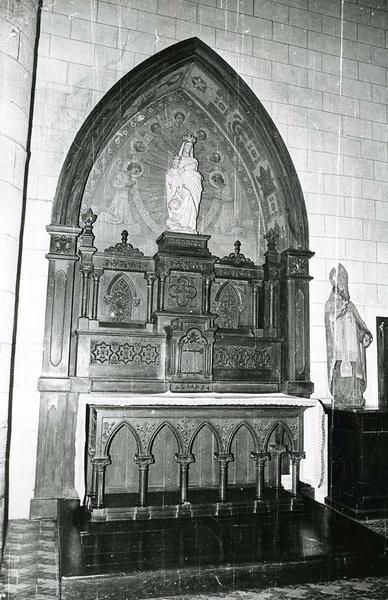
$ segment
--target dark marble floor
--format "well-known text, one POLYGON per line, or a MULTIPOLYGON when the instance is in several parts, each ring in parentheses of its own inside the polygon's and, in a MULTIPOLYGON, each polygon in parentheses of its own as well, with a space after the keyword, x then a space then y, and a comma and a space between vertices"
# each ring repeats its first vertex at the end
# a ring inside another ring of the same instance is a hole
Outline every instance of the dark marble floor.
MULTIPOLYGON (((0 600, 50 600, 59 599, 59 566, 57 546, 56 525, 53 521, 21 521, 10 521, 0 581, 0 600)), ((307 583, 295 585, 270 586, 265 589, 260 589, 254 586, 246 590, 238 589, 234 591, 223 590, 182 595, 162 595, 161 590, 155 589, 154 598, 176 600, 289 600, 293 599, 308 600, 388 600, 388 577, 346 578, 325 583, 307 583)), ((380 534, 381 538, 388 537, 388 520, 381 519, 372 521, 364 522, 364 526, 380 534)), ((92 598, 103 600, 107 597, 97 592, 92 598)), ((373 561, 373 556, 366 556, 365 560, 367 564, 373 561)), ((362 538, 362 532, 366 530, 361 528, 360 533, 362 538)), ((124 598, 118 595, 116 599, 124 598)), ((347 545, 351 545, 350 539, 347 545)))
POLYGON ((190 593, 208 594, 253 588, 269 588, 282 585, 308 583, 360 576, 382 575, 388 572, 388 562, 385 556, 386 538, 323 506, 307 500, 305 512, 282 512, 265 515, 235 515, 227 517, 202 517, 182 519, 151 519, 140 521, 124 521, 72 524, 65 520, 60 528, 61 534, 62 594, 63 599, 95 599, 98 587, 101 599, 148 598, 190 593))
MULTIPOLYGON (((294 586, 274 587, 264 590, 253 589, 244 591, 195 595, 170 596, 167 600, 387 600, 388 596, 388 578, 371 578, 359 579, 354 579, 335 581, 328 583, 298 585, 294 586)), ((165 600, 165 597, 153 598, 153 600, 165 600)))

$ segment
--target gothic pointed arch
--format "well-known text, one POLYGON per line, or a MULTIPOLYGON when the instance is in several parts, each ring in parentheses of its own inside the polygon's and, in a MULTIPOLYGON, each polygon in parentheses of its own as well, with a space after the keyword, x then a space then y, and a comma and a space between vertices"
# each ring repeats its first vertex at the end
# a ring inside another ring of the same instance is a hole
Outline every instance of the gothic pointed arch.
POLYGON ((117 232, 125 225, 129 229, 131 240, 145 252, 150 254, 147 244, 152 244, 164 227, 165 219, 163 200, 164 173, 184 134, 189 129, 197 135, 196 153, 204 179, 199 227, 202 232, 210 234, 218 255, 229 252, 233 239, 243 237, 246 254, 260 260, 264 251, 264 233, 276 225, 280 230, 279 251, 287 248, 308 249, 308 225, 302 190, 289 153, 274 123, 252 90, 218 54, 196 37, 171 46, 137 66, 120 80, 102 99, 88 117, 75 139, 63 166, 56 191, 51 224, 78 227, 81 210, 92 207, 98 216, 96 227, 96 244, 99 249, 118 238, 117 232))
POLYGON ((118 273, 111 281, 107 288, 107 292, 104 298, 104 302, 109 308, 109 317, 113 322, 122 323, 131 322, 133 307, 140 301, 137 297, 136 288, 130 276, 126 273, 118 273))
POLYGON ((215 298, 214 307, 218 315, 216 322, 219 328, 238 329, 239 325, 239 316, 243 308, 243 301, 241 295, 241 293, 235 283, 236 282, 226 281, 221 285, 219 290, 218 290, 215 298))

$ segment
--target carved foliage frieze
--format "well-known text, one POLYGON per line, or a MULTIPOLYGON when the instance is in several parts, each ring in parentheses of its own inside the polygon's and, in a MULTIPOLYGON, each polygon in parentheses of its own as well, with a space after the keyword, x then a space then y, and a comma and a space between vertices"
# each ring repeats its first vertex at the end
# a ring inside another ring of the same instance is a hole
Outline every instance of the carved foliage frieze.
POLYGON ((257 435, 258 441, 258 446, 260 450, 264 450, 266 441, 269 433, 273 425, 273 418, 261 418, 259 419, 255 419, 253 423, 253 427, 257 435))
POLYGON ((193 258, 176 258, 171 260, 168 265, 171 270, 179 270, 197 272, 201 272, 206 270, 206 262, 204 265, 203 261, 197 260, 193 258))
POLYGON ((109 437, 119 421, 115 419, 108 419, 104 418, 102 422, 102 428, 101 439, 104 444, 106 443, 109 438, 109 437))
POLYGON ((146 270, 145 263, 136 262, 136 261, 117 258, 110 258, 105 260, 104 264, 105 268, 110 269, 121 269, 130 271, 141 272, 146 270))
POLYGON ((159 420, 142 420, 134 424, 135 429, 139 437, 141 444, 143 453, 147 451, 152 436, 160 424, 159 420))
POLYGON ((216 275, 219 277, 238 279, 250 279, 253 273, 252 270, 245 269, 239 268, 233 268, 229 266, 224 268, 222 267, 218 267, 218 262, 216 265, 216 275))
POLYGON ((283 418, 282 421, 287 427, 289 429, 291 436, 294 441, 298 441, 299 437, 299 432, 300 428, 299 424, 299 420, 296 416, 296 418, 283 418))
POLYGON ((221 451, 227 451, 231 436, 232 432, 236 429, 239 424, 239 420, 235 419, 218 419, 212 422, 212 424, 215 428, 219 434, 222 446, 221 451))
POLYGON ((214 367, 226 369, 228 368, 235 369, 271 369, 271 352, 272 350, 270 345, 251 346, 235 345, 223 345, 221 346, 216 346, 214 350, 214 367))
MULTIPOLYGON (((202 393, 211 391, 211 384, 205 383, 181 382, 171 382, 171 391, 187 393, 202 392, 202 393)), ((177 375, 180 376, 180 374, 177 375)))
POLYGON ((90 351, 90 364, 113 365, 133 365, 145 368, 159 366, 160 362, 160 344, 136 342, 131 343, 127 342, 107 341, 101 341, 91 340, 90 351))
POLYGON ((175 423, 176 430, 177 430, 181 439, 184 450, 188 450, 189 444, 191 440, 193 434, 197 426, 196 421, 191 420, 184 417, 180 420, 175 423))

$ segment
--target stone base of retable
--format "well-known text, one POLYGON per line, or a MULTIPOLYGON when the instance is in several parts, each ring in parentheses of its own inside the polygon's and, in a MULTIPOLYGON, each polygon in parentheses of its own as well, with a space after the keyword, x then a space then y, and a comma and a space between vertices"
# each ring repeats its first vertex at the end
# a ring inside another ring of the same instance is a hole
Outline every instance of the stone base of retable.
POLYGON ((211 593, 258 588, 263 589, 274 586, 328 581, 352 577, 376 576, 386 572, 385 539, 361 525, 315 502, 306 500, 305 510, 296 512, 279 512, 271 515, 245 514, 213 517, 205 516, 183 519, 152 519, 95 523, 85 522, 77 526, 75 519, 70 523, 63 521, 60 525, 61 563, 62 600, 94 600, 99 597, 109 600, 127 597, 137 599, 174 595, 211 593))

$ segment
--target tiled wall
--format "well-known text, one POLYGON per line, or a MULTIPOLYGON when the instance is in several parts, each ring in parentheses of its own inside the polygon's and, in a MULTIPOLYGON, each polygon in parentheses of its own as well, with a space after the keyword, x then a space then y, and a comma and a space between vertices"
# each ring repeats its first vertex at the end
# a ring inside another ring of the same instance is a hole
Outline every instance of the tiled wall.
MULTIPOLYGON (((330 292, 328 273, 339 259, 349 271, 351 296, 369 327, 374 331, 376 315, 388 315, 388 206, 387 119, 388 13, 385 0, 287 0, 278 3, 268 0, 111 0, 44 0, 37 83, 24 257, 16 376, 15 419, 12 456, 14 463, 12 487, 14 516, 25 517, 34 475, 34 440, 38 409, 37 379, 40 373, 47 266, 44 256, 49 242, 44 226, 50 222, 51 205, 60 168, 74 136, 97 101, 126 72, 149 56, 178 41, 194 36, 201 38, 229 62, 252 88, 269 112, 289 148, 303 188, 309 217, 312 250, 316 253, 312 263, 311 308, 312 376, 318 397, 327 397, 324 319, 324 304, 330 292), (23 459, 23 469, 28 471, 21 485, 18 471, 22 468, 16 450, 24 440, 23 426, 17 418, 26 412, 29 419, 28 456, 23 459)), ((368 351, 369 380, 367 398, 370 404, 377 399, 376 364, 376 346, 375 342, 368 351)))

